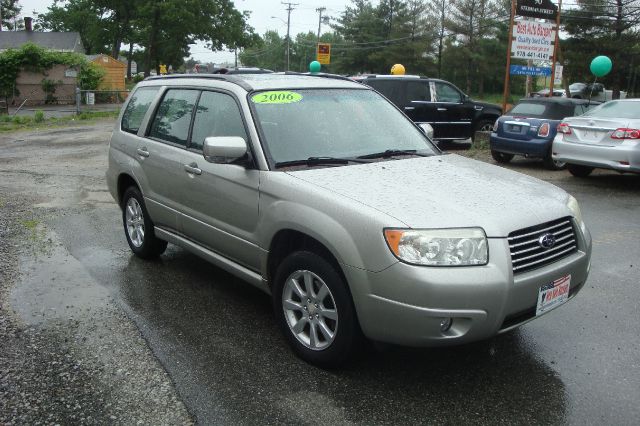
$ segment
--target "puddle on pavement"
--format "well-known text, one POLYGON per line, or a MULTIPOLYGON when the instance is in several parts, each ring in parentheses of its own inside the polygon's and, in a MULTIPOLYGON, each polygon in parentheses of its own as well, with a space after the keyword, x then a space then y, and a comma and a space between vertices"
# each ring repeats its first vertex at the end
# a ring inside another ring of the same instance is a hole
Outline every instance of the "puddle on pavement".
POLYGON ((82 264, 76 259, 61 245, 55 232, 48 232, 46 237, 52 241, 51 247, 46 255, 30 253, 26 252, 20 255, 19 262, 20 279, 11 294, 11 303, 14 310, 24 322, 33 325, 40 324, 53 320, 75 318, 85 315, 90 315, 93 309, 102 308, 110 302, 109 292, 94 280, 84 268, 82 264))

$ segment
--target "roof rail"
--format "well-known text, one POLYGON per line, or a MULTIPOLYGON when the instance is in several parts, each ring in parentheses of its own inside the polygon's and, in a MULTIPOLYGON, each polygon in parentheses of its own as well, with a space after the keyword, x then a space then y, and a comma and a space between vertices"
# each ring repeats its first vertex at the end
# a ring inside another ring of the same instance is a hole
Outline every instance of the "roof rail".
POLYGON ((352 79, 341 75, 326 73, 303 73, 291 71, 285 71, 284 74, 285 75, 310 76, 315 77, 334 79, 348 81, 353 82, 353 80, 352 79))
POLYGON ((238 78, 239 74, 203 74, 197 73, 195 74, 172 74, 157 76, 150 76, 144 79, 145 81, 171 79, 209 79, 222 81, 226 81, 237 85, 248 91, 254 90, 244 79, 238 78))

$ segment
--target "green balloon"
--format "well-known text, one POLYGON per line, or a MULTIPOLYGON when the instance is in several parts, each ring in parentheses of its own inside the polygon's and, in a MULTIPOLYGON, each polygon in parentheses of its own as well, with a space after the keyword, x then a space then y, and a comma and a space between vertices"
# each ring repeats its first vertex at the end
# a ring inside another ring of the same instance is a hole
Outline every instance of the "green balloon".
POLYGON ((311 61, 309 65, 309 71, 312 73, 317 73, 321 71, 321 64, 317 61, 311 61))
POLYGON ((602 77, 606 75, 611 71, 612 67, 612 62, 610 58, 606 56, 597 56, 591 61, 590 69, 593 75, 597 77, 602 77))

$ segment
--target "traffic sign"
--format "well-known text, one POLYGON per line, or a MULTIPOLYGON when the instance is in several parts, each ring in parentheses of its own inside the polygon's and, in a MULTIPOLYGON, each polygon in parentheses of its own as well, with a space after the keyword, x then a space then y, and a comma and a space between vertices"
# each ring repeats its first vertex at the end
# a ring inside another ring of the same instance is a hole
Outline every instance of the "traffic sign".
POLYGON ((524 66, 518 65, 510 65, 510 75, 517 75, 540 76, 551 76, 551 68, 547 67, 524 66))
POLYGON ((318 43, 317 46, 317 60, 320 64, 325 65, 326 65, 330 64, 330 60, 331 44, 327 43, 318 43))

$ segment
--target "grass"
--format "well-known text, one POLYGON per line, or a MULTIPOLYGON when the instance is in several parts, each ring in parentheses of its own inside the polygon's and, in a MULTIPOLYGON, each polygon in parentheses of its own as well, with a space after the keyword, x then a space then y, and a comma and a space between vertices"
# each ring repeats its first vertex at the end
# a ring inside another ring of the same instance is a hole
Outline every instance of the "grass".
POLYGON ((96 111, 84 112, 78 115, 73 115, 61 117, 45 118, 43 112, 39 110, 35 112, 34 116, 20 115, 13 116, 9 115, 0 115, 0 132, 8 132, 26 129, 35 129, 43 127, 49 127, 62 126, 74 124, 79 120, 86 121, 104 118, 114 118, 118 116, 119 111, 96 111))

